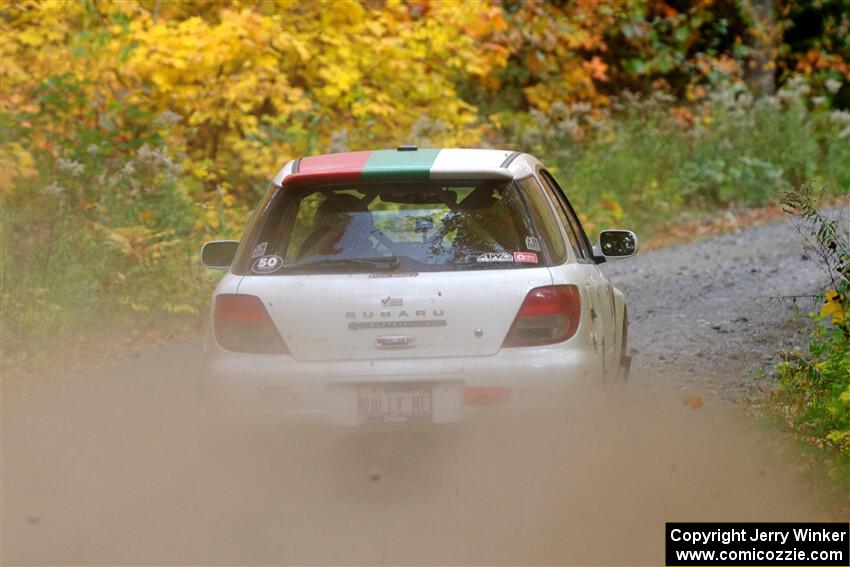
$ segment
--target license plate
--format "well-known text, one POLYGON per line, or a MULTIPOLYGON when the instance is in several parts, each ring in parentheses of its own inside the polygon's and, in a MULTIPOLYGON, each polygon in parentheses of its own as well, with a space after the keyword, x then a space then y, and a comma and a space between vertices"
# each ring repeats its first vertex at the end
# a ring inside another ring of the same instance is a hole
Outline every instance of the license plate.
POLYGON ((431 387, 413 386, 406 385, 400 386, 383 386, 368 386, 359 388, 359 409, 361 420, 365 423, 401 423, 411 421, 430 420, 432 410, 431 387))

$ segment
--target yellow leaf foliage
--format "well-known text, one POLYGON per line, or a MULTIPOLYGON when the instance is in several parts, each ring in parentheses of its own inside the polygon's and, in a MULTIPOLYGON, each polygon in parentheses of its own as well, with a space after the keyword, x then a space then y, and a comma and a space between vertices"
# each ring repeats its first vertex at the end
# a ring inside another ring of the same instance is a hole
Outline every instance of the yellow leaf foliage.
MULTIPOLYGON (((1 73, 0 110, 13 113, 33 108, 37 87, 54 76, 77 81, 86 88, 85 99, 102 108, 109 100, 131 105, 153 115, 166 114, 174 119, 160 133, 174 147, 185 149, 184 169, 210 190, 226 180, 238 194, 267 179, 289 158, 332 149, 367 149, 409 142, 435 146, 467 146, 479 144, 486 129, 474 108, 455 91, 459 80, 478 82, 484 89, 498 91, 500 73, 514 56, 539 81, 524 92, 530 104, 546 110, 553 102, 581 98, 603 100, 593 87, 593 78, 604 79, 604 65, 587 65, 577 51, 598 41, 606 23, 602 2, 583 0, 561 8, 537 1, 522 2, 509 20, 503 4, 486 0, 422 0, 371 2, 364 0, 263 0, 249 4, 236 0, 185 2, 23 0, 2 5, 0 47, 4 55, 1 73)), ((68 105, 69 117, 95 127, 106 119, 90 109, 68 105)), ((16 148, 3 148, 3 160, 18 163, 14 176, 28 173, 25 156, 16 148)), ((60 131, 34 133, 36 146, 47 150, 60 131)), ((116 141, 131 142, 128 124, 116 124, 116 141)))
POLYGON ((829 318, 832 324, 836 325, 840 325, 848 320, 848 307, 845 295, 839 293, 834 290, 829 290, 824 295, 825 299, 821 309, 821 316, 824 318, 829 318))

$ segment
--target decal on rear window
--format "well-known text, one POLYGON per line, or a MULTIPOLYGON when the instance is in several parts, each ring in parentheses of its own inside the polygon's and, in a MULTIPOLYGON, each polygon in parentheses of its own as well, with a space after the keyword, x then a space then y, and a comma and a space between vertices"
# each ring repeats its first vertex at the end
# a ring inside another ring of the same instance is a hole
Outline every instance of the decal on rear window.
POLYGON ((276 255, 267 255, 256 259, 252 265, 251 269, 253 273, 263 274, 275 272, 283 266, 283 261, 281 257, 276 255))
POLYGON ((486 253, 482 254, 477 257, 477 262, 481 263, 500 262, 514 262, 514 257, 509 253, 506 252, 502 253, 486 253))
POLYGON ((538 257, 536 253, 530 252, 514 252, 513 256, 513 260, 517 262, 526 263, 538 263, 538 257))
POLYGON ((537 238, 533 236, 527 236, 525 239, 526 248, 530 250, 541 251, 540 244, 537 238))
POLYGON ((266 253, 268 242, 262 242, 256 246, 253 250, 251 257, 253 259, 262 256, 266 253))

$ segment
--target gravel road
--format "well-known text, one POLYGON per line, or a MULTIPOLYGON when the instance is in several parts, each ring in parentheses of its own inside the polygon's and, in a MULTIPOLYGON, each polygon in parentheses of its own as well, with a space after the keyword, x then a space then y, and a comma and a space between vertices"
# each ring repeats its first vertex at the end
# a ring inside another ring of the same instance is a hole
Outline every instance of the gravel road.
POLYGON ((798 234, 785 222, 646 254, 606 267, 630 300, 635 371, 625 398, 612 403, 597 391, 577 392, 570 411, 550 414, 475 415, 464 427, 438 432, 343 434, 277 423, 207 428, 194 417, 195 383, 200 361, 200 340, 171 345, 117 364, 102 365, 84 373, 33 378, 26 387, 6 388, 2 403, 2 564, 126 564, 509 563, 662 564, 664 521, 791 521, 847 519, 847 502, 830 502, 793 467, 792 451, 777 433, 757 431, 725 402, 752 389, 752 380, 742 376, 767 364, 776 349, 795 343, 798 316, 792 304, 765 300, 769 296, 806 294, 816 290, 823 277, 804 257, 798 234), (705 405, 696 411, 680 403, 684 392, 704 397, 705 405))
MULTIPOLYGON (((630 346, 635 354, 635 369, 644 381, 655 387, 663 385, 737 402, 752 394, 756 382, 764 382, 763 375, 775 361, 778 348, 805 347, 805 331, 808 321, 807 313, 815 310, 820 299, 810 298, 826 285, 827 275, 816 267, 812 251, 798 231, 797 224, 788 220, 656 251, 605 265, 609 276, 626 295, 631 315, 630 346)), ((850 206, 827 211, 850 226, 850 206)))

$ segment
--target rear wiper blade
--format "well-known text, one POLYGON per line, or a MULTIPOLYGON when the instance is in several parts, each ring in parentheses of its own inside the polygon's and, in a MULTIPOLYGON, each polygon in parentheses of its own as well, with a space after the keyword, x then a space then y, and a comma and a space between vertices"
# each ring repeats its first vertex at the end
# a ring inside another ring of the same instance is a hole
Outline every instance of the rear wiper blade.
POLYGON ((376 268, 392 270, 396 269, 399 264, 399 258, 395 256, 382 256, 378 257, 356 258, 348 258, 326 259, 303 263, 286 265, 286 269, 296 270, 297 269, 314 269, 344 267, 351 267, 376 268))

